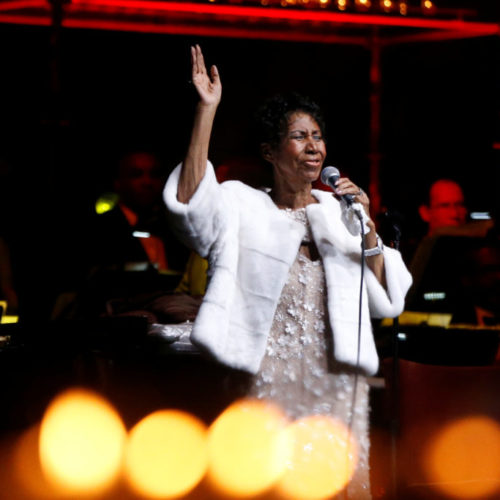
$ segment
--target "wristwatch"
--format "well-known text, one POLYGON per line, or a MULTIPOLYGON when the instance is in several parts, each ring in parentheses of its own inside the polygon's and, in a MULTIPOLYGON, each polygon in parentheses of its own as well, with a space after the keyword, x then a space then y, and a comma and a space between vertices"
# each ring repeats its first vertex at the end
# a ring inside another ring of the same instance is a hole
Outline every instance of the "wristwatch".
POLYGON ((369 257, 377 255, 383 253, 383 243, 381 239, 377 233, 376 237, 376 241, 377 243, 375 247, 369 249, 365 249, 364 253, 365 257, 369 257))

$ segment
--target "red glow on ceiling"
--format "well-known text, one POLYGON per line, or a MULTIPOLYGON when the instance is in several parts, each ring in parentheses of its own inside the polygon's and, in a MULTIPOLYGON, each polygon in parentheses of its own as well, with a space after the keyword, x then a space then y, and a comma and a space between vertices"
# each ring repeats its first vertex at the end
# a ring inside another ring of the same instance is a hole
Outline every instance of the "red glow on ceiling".
MULTIPOLYGON (((272 39, 279 40, 365 44, 370 43, 373 27, 385 28, 380 37, 382 43, 388 43, 495 35, 499 34, 499 25, 493 23, 471 22, 460 19, 442 19, 426 17, 340 12, 321 9, 303 9, 248 6, 244 5, 144 0, 73 0, 64 6, 62 25, 69 28, 82 28, 205 36, 272 39)), ((47 0, 7 0, 0 3, 0 22, 9 23, 47 25, 51 23, 51 3, 47 0)))
POLYGON ((335 23, 378 26, 393 26, 435 29, 476 31, 480 33, 491 33, 492 28, 498 34, 499 26, 495 24, 469 22, 462 20, 445 20, 422 18, 365 14, 343 13, 338 12, 302 10, 212 4, 204 4, 185 2, 166 2, 146 0, 73 0, 72 5, 100 7, 116 7, 117 9, 144 10, 163 12, 173 12, 191 14, 199 14, 217 16, 229 16, 239 18, 255 18, 261 20, 278 20, 335 23))

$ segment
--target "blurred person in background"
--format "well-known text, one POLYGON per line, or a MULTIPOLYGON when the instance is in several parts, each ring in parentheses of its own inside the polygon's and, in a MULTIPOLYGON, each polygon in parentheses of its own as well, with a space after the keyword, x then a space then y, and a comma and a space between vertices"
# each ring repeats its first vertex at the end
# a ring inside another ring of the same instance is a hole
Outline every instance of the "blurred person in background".
POLYGON ((65 316, 91 318, 102 316, 128 315, 145 316, 150 323, 173 323, 195 319, 200 301, 186 294, 174 292, 179 283, 190 252, 170 230, 166 217, 166 210, 162 197, 162 190, 168 173, 156 155, 148 151, 134 151, 124 155, 118 163, 112 183, 115 199, 112 207, 102 213, 94 213, 89 223, 86 242, 84 282, 74 298, 62 296, 56 305, 53 317, 65 316))
POLYGON ((468 213, 462 188, 457 182, 449 179, 439 179, 430 186, 426 202, 419 206, 419 214, 422 220, 427 224, 428 228, 427 235, 435 234, 439 230, 444 227, 458 227, 464 225, 468 219, 468 213))

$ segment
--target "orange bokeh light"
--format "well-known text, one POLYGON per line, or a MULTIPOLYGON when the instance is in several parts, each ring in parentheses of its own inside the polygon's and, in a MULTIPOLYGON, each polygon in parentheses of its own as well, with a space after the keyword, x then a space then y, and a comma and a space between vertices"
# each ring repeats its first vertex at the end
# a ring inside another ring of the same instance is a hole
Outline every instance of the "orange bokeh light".
MULTIPOLYGON (((48 481, 42 470, 40 461, 39 452, 40 425, 38 424, 27 429, 17 438, 11 458, 12 466, 12 474, 9 474, 8 479, 11 484, 10 488, 14 489, 19 494, 19 498, 33 498, 39 500, 53 500, 62 497, 63 493, 55 484, 48 481)), ((2 487, 8 489, 9 487, 6 478, 2 478, 2 487)), ((9 495, 13 499, 18 497, 9 495)))
POLYGON ((287 431, 293 444, 293 455, 286 472, 278 486, 278 490, 286 499, 303 500, 321 500, 329 498, 339 493, 348 483, 352 477, 357 463, 357 445, 351 437, 348 429, 343 423, 328 416, 315 415, 300 419, 290 425, 287 431))
POLYGON ((431 441, 424 454, 424 467, 429 481, 437 489, 451 498, 462 499, 475 499, 496 494, 500 497, 500 425, 490 418, 482 416, 474 416, 455 421, 443 428, 431 441))

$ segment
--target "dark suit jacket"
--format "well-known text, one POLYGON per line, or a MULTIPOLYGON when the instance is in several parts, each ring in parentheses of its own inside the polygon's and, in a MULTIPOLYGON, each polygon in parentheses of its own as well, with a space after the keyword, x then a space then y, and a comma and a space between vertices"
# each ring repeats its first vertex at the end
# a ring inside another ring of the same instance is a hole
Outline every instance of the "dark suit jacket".
POLYGON ((132 228, 119 206, 110 211, 99 215, 93 215, 88 228, 84 262, 86 278, 79 295, 79 314, 93 317, 104 313, 110 302, 127 301, 139 305, 163 294, 172 292, 179 283, 190 251, 177 240, 171 232, 164 211, 159 211, 147 220, 140 221, 132 228), (146 231, 161 238, 165 247, 169 273, 160 272, 151 264, 139 238, 133 236, 133 231, 146 231), (135 265, 133 271, 131 264, 135 265))
POLYGON ((110 211, 100 215, 95 215, 91 221, 89 235, 89 245, 88 262, 89 266, 117 270, 124 270, 127 264, 134 263, 148 262, 149 260, 139 238, 133 235, 134 231, 144 231, 153 234, 162 240, 165 248, 167 261, 170 269, 174 271, 183 272, 189 252, 177 239, 170 230, 167 220, 163 211, 158 211, 146 220, 139 221, 136 226, 132 227, 118 206, 110 211))

